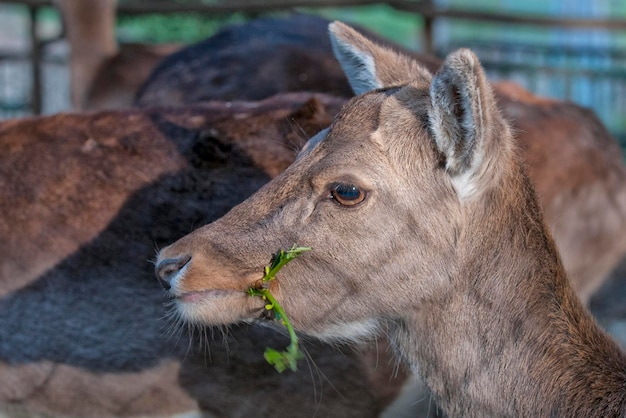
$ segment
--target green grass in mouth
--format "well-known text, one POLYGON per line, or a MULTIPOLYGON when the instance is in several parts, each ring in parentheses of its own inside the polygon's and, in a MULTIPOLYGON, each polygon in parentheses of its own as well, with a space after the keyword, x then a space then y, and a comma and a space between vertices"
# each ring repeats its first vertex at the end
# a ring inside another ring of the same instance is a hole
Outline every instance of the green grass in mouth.
POLYGON ((271 293, 268 288, 268 283, 275 279, 278 271, 288 263, 306 251, 312 250, 310 247, 299 247, 294 245, 291 249, 285 251, 281 249, 273 257, 269 265, 264 268, 264 275, 257 285, 250 286, 247 291, 251 297, 260 297, 266 302, 265 309, 272 312, 275 319, 287 328, 290 338, 290 343, 284 351, 280 351, 267 347, 264 353, 264 357, 269 364, 274 366, 277 371, 281 373, 288 368, 293 371, 297 371, 297 361, 304 357, 299 349, 298 337, 284 310, 271 293))

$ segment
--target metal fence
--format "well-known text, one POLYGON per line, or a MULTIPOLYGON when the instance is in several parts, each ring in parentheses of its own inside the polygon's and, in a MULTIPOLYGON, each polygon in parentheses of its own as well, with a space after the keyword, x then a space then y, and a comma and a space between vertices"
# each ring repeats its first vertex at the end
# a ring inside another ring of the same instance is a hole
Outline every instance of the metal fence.
MULTIPOLYGON (((598 47, 586 48, 554 45, 542 46, 525 43, 510 43, 463 40, 461 44, 438 45, 440 55, 458 46, 466 46, 475 50, 493 79, 510 79, 539 94, 570 100, 594 109, 613 133, 626 141, 626 64, 626 54, 619 50, 598 47)), ((0 50, 0 118, 7 118, 42 112, 50 113, 69 108, 69 76, 66 63, 67 53, 45 44, 37 38, 35 23, 38 9, 52 4, 49 0, 0 0, 0 3, 21 3, 28 7, 30 22, 30 50, 19 54, 3 54, 0 50)), ((383 3, 421 18, 423 23, 422 44, 426 50, 434 49, 433 36, 438 35, 433 29, 435 23, 442 20, 451 21, 478 22, 482 24, 533 25, 542 28, 583 28, 589 30, 608 30, 626 34, 626 20, 612 19, 560 19, 552 17, 479 12, 449 8, 436 8, 431 1, 390 0, 383 3)), ((381 2, 364 0, 258 0, 216 0, 211 3, 178 3, 141 0, 120 2, 120 14, 139 14, 151 12, 170 13, 190 8, 197 12, 263 11, 289 8, 295 6, 358 6, 381 2)))
POLYGON ((37 93, 33 91, 35 87, 33 72, 33 62, 31 54, 22 52, 18 53, 0 54, 0 119, 5 119, 28 116, 43 113, 50 114, 70 109, 69 68, 66 54, 60 55, 54 52, 44 51, 40 58, 40 63, 37 68, 39 85, 37 93))
POLYGON ((32 113, 31 98, 32 78, 31 80, 32 63, 29 55, 25 54, 5 54, 0 55, 0 117, 3 119, 24 116, 32 113))

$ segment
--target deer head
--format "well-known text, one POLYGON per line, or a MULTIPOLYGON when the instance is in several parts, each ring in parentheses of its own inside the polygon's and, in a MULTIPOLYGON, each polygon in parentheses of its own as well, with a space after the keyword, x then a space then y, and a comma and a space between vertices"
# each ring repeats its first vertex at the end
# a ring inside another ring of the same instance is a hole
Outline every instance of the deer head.
POLYGON ((212 324, 226 324, 259 318, 264 303, 247 295, 245 290, 260 278, 274 251, 296 244, 310 246, 313 250, 285 267, 271 287, 298 330, 324 338, 358 338, 374 333, 383 322, 401 317, 408 308, 445 294, 458 263, 458 238, 463 232, 469 206, 475 209, 490 191, 501 187, 514 154, 510 131, 497 110, 494 98, 477 58, 467 49, 452 53, 434 76, 410 59, 375 44, 340 22, 329 26, 333 48, 357 95, 337 116, 331 126, 311 139, 286 171, 218 221, 198 229, 160 252, 155 270, 176 301, 176 308, 184 319, 212 324))

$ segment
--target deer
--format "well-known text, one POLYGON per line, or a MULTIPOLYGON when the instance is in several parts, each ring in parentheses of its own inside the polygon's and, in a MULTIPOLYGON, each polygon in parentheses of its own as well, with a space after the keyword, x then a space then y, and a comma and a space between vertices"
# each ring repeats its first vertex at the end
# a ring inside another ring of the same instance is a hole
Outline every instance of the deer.
MULTIPOLYGON (((348 98, 354 94, 342 70, 334 56, 327 35, 328 19, 304 13, 294 13, 284 17, 263 17, 249 20, 243 23, 226 25, 206 39, 179 49, 166 57, 158 63, 137 91, 133 103, 135 107, 168 106, 178 106, 214 100, 260 100, 279 93, 313 91, 348 98)), ((418 60, 432 69, 437 69, 441 61, 434 56, 410 52, 418 60)), ((360 31, 382 43, 399 50, 407 51, 363 27, 357 27, 360 31)))
POLYGON ((359 341, 384 333, 391 340, 397 356, 422 378, 443 410, 450 416, 574 416, 601 417, 626 415, 626 355, 599 326, 574 292, 546 222, 509 123, 502 115, 478 58, 465 48, 449 54, 435 75, 415 61, 371 41, 348 26, 336 21, 329 26, 332 46, 357 96, 349 101, 335 117, 330 127, 311 138, 290 167, 219 219, 190 233, 159 251, 154 272, 172 297, 174 313, 190 323, 225 325, 263 319, 265 302, 245 292, 251 286, 258 286, 268 260, 276 250, 302 244, 312 249, 284 267, 276 281, 266 283, 298 331, 326 341, 359 341))
MULTIPOLYGON (((529 171, 570 280, 580 298, 586 303, 610 277, 611 273, 626 254, 626 170, 619 145, 594 112, 573 103, 534 95, 517 84, 505 80, 491 83, 501 110, 512 124, 527 161, 529 171)), ((162 106, 183 106, 210 100, 256 100, 291 91, 317 91, 349 99, 354 93, 333 53, 326 35, 329 20, 301 13, 284 18, 261 18, 238 25, 226 26, 212 37, 171 54, 158 65, 139 90, 134 103, 139 107, 162 106)), ((360 32, 405 55, 409 55, 434 73, 441 65, 441 60, 430 55, 416 53, 359 28, 360 32)))

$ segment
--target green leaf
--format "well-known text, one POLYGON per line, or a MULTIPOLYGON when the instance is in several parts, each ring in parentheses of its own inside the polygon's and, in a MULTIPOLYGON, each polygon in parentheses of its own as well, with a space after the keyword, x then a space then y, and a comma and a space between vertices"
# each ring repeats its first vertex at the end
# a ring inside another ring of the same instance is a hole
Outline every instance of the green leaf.
POLYGON ((269 266, 264 267, 264 277, 262 278, 262 282, 266 283, 274 279, 279 270, 285 265, 306 251, 310 251, 312 249, 309 247, 298 247, 294 245, 292 248, 286 251, 281 249, 279 252, 274 255, 269 266))
POLYGON ((280 374, 288 368, 293 371, 297 371, 297 361, 304 357, 298 349, 293 350, 288 349, 285 351, 280 351, 267 347, 264 353, 264 356, 267 362, 271 365, 273 365, 280 374))
MULTIPOLYGON (((287 328, 290 338, 290 343, 285 351, 280 351, 267 347, 264 353, 264 357, 269 364, 274 366, 280 374, 288 368, 293 371, 297 371, 297 361, 304 357, 299 349, 299 341, 294 329, 282 307, 270 292, 265 286, 259 287, 250 286, 247 290, 249 297, 259 297, 270 302, 265 305, 265 309, 273 311, 275 319, 287 328)), ((281 249, 273 256, 269 266, 264 266, 264 276, 261 281, 264 284, 276 278, 276 274, 283 266, 303 253, 310 250, 310 247, 298 247, 294 245, 290 250, 285 251, 281 249)))

